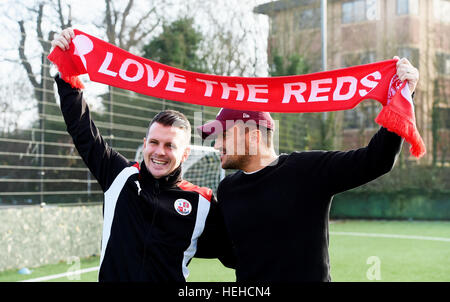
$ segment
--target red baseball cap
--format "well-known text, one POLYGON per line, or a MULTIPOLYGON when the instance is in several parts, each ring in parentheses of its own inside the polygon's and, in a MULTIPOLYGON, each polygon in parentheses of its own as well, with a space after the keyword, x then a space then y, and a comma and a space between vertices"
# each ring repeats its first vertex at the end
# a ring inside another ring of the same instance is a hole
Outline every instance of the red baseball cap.
POLYGON ((274 129, 274 122, 272 118, 268 112, 254 111, 245 111, 223 108, 222 108, 217 115, 215 120, 207 123, 196 128, 203 140, 210 136, 215 136, 225 131, 234 126, 236 121, 241 121, 245 123, 249 122, 254 122, 258 125, 272 130, 274 129))

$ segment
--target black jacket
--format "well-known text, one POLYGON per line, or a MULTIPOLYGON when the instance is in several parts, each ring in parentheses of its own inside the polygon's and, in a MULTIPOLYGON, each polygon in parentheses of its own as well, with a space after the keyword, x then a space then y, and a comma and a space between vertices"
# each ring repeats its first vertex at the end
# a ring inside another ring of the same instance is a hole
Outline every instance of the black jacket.
POLYGON ((236 273, 237 281, 267 281, 272 282, 331 281, 328 251, 329 236, 328 229, 329 212, 333 195, 362 185, 386 173, 391 170, 401 149, 402 138, 382 127, 374 136, 367 147, 345 152, 329 151, 296 152, 280 155, 277 162, 251 174, 240 171, 228 176, 220 183, 217 194, 228 231, 236 249, 237 261, 236 273))
POLYGON ((148 171, 144 163, 140 164, 128 160, 108 146, 96 127, 90 116, 89 109, 80 90, 74 89, 57 75, 56 80, 61 102, 61 110, 69 132, 81 157, 104 191, 104 204, 103 211, 104 219, 99 276, 99 281, 119 281, 184 282, 188 274, 187 266, 192 257, 219 258, 226 266, 233 267, 234 263, 231 244, 226 234, 222 216, 218 210, 217 203, 210 189, 197 187, 181 179, 181 166, 170 175, 156 180, 148 171))

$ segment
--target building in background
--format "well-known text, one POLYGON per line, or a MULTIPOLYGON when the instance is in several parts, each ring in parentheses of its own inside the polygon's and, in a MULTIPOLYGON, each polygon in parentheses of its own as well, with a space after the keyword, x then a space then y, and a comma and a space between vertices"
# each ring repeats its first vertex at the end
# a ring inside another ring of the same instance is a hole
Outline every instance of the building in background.
MULTIPOLYGON (((417 124, 428 149, 428 153, 423 161, 427 163, 433 162, 446 163, 450 157, 449 145, 450 113, 449 99, 450 93, 450 0, 329 0, 327 4, 327 58, 328 70, 389 59, 395 55, 408 58, 420 71, 420 78, 415 97, 415 105, 417 124)), ((285 57, 294 54, 300 54, 311 65, 311 72, 321 71, 321 0, 282 0, 266 3, 258 6, 253 10, 257 13, 268 15, 270 20, 270 28, 268 46, 269 59, 276 54, 285 57)), ((340 144, 346 147, 361 146, 361 134, 367 140, 378 126, 372 121, 380 109, 376 102, 363 102, 356 109, 339 113, 343 132, 340 144)))

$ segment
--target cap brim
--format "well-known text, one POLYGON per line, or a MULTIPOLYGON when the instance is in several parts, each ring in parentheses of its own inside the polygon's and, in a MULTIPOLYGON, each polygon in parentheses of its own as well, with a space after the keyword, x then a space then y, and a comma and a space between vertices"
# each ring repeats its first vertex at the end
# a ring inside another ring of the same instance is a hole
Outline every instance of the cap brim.
POLYGON ((199 134, 202 138, 203 140, 208 139, 214 139, 216 138, 218 134, 222 133, 226 130, 225 125, 225 124, 220 121, 216 120, 209 122, 201 126, 197 127, 197 130, 199 134))

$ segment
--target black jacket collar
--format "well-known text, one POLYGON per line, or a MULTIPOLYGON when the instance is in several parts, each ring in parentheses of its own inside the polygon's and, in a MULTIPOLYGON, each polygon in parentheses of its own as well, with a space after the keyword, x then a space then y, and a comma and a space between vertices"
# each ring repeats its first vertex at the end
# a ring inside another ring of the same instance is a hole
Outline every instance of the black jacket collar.
POLYGON ((147 169, 144 161, 142 161, 140 165, 140 169, 139 178, 144 186, 151 185, 153 186, 158 185, 159 188, 172 188, 178 185, 182 181, 181 174, 181 165, 177 168, 170 174, 166 176, 156 179, 147 169))

